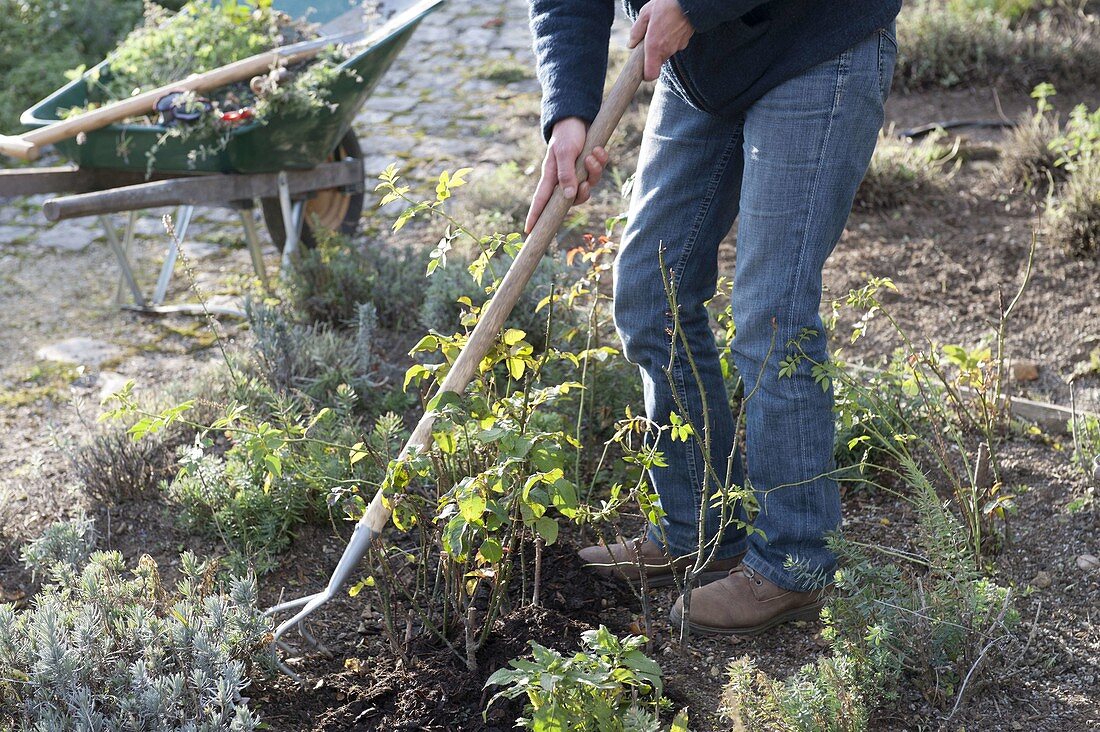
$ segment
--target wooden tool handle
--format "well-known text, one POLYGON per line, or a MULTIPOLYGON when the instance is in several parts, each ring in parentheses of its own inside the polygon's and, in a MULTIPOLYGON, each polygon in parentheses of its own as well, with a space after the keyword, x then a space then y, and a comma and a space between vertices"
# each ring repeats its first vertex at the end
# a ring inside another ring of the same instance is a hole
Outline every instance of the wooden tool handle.
MULTIPOLYGON (((489 350, 564 220, 576 197, 566 197, 559 184, 489 303, 482 312, 473 332, 442 383, 439 391, 461 393, 474 377, 479 364, 489 350)), ((605 146, 640 86, 643 76, 644 51, 641 44, 632 51, 626 64, 610 91, 597 116, 589 128, 584 148, 576 167, 578 183, 585 181, 588 173, 583 160, 596 147, 605 146)), ((415 448, 425 448, 430 444, 432 427, 436 418, 435 413, 429 410, 423 415, 402 451, 402 457, 415 448)), ((389 521, 390 511, 385 507, 381 489, 373 499, 363 520, 375 531, 380 532, 389 521)))
POLYGON ((36 145, 20 136, 8 136, 0 135, 0 154, 25 160, 35 160, 38 156, 38 150, 36 145))

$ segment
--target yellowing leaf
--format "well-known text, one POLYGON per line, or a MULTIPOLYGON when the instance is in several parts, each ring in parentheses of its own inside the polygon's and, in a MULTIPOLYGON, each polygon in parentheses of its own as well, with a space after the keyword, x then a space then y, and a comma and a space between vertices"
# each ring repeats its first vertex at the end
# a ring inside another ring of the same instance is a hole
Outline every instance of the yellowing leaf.
POLYGON ((458 501, 459 509, 462 516, 467 522, 476 522, 480 520, 486 508, 486 500, 480 495, 476 493, 463 498, 458 501))
POLYGON ((369 452, 365 450, 365 444, 362 442, 356 442, 350 449, 349 464, 353 465, 360 461, 369 455, 369 452))
POLYGON ((451 175, 450 182, 451 187, 457 187, 466 184, 465 176, 472 172, 473 168, 467 167, 465 168, 461 168, 457 170, 451 175))
POLYGON ((433 433, 433 438, 440 450, 445 454, 453 454, 456 448, 456 444, 453 435, 447 431, 433 433))
POLYGON ((350 587, 348 591, 349 596, 355 597, 365 588, 374 587, 375 583, 373 576, 369 576, 350 587))

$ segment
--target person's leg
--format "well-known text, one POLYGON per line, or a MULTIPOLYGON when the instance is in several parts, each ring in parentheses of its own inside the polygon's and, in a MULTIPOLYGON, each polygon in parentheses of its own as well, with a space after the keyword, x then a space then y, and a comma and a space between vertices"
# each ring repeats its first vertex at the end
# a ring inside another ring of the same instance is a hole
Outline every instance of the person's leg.
POLYGON ((858 185, 864 176, 883 121, 883 109, 895 50, 882 31, 872 35, 843 54, 770 91, 747 111, 744 127, 745 167, 741 194, 733 300, 735 325, 734 358, 748 391, 746 453, 749 480, 759 505, 759 513, 744 564, 783 589, 806 590, 827 581, 836 561, 825 545, 825 535, 839 527, 841 515, 838 487, 833 477, 834 422, 832 385, 818 383, 807 359, 790 371, 788 360, 803 353, 818 364, 828 359, 825 331, 819 314, 823 265, 842 234, 858 185), (793 570, 785 566, 790 558, 801 568, 793 570))
MULTIPOLYGON (((770 91, 747 112, 744 127, 745 167, 741 193, 733 303, 736 332, 733 355, 746 387, 748 477, 760 508, 744 561, 723 579, 690 592, 689 627, 701 633, 755 634, 784 621, 816 616, 823 602, 820 587, 828 582, 835 559, 824 544, 825 535, 840 525, 840 505, 837 485, 831 476, 834 428, 832 390, 817 383, 806 361, 791 370, 789 358, 804 353, 817 362, 828 357, 819 309, 822 266, 839 238, 877 139, 896 52, 892 33, 883 29, 837 57, 770 91), (788 569, 788 558, 800 566, 788 569)), ((670 613, 674 624, 684 620, 684 601, 680 597, 670 613)))
MULTIPOLYGON (((730 229, 737 212, 743 161, 741 125, 697 111, 659 84, 649 112, 626 226, 615 268, 614 314, 626 358, 641 368, 647 417, 666 426, 673 411, 691 423, 700 437, 706 422, 712 466, 724 483, 735 431, 705 303, 716 293, 718 245, 730 229), (675 358, 671 357, 673 319, 662 275, 662 261, 677 295, 680 326, 688 340, 698 375, 698 382, 679 341, 675 358)), ((703 485, 712 493, 719 487, 715 480, 706 480, 707 471, 698 440, 673 441, 665 434, 658 445, 668 466, 652 469, 651 476, 666 516, 660 529, 651 526, 649 538, 675 557, 696 553, 700 509, 705 499, 703 485)), ((745 550, 745 532, 730 519, 715 557, 724 560, 745 550)), ((720 531, 720 510, 710 509, 705 519, 708 540, 720 531)), ((743 481, 738 460, 731 482, 740 487, 743 481)))

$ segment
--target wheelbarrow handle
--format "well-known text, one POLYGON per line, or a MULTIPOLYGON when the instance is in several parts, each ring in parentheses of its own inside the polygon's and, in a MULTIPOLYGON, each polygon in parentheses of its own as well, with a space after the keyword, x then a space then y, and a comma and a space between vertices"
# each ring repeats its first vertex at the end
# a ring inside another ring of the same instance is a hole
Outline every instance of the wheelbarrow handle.
POLYGON ((311 59, 333 44, 344 43, 366 46, 382 41, 395 29, 413 22, 437 4, 440 0, 421 0, 373 32, 366 28, 358 29, 269 50, 141 93, 30 131, 17 136, 0 136, 0 154, 26 160, 36 160, 40 155, 43 147, 153 111, 157 101, 170 92, 193 91, 210 91, 275 69, 311 59))
POLYGON ((38 156, 38 149, 34 142, 26 140, 19 136, 14 136, 0 135, 0 154, 25 160, 35 160, 38 156))
POLYGON ((158 100, 170 92, 203 91, 217 88, 267 72, 281 64, 289 64, 316 56, 323 50, 323 46, 311 46, 287 55, 284 49, 276 49, 251 56, 220 67, 157 87, 128 98, 111 102, 101 107, 38 128, 17 136, 3 138, 0 142, 0 153, 26 160, 38 159, 43 147, 106 127, 112 124, 153 111, 158 100))
MULTIPOLYGON (((475 375, 478 365, 489 350, 564 220, 576 197, 566 197, 560 184, 553 194, 480 318, 472 333, 440 387, 439 392, 461 393, 475 375)), ((274 634, 276 645, 283 635, 333 596, 347 582, 374 540, 378 539, 391 518, 392 508, 379 489, 356 527, 325 589, 319 593, 280 604, 268 610, 268 614, 301 608, 295 615, 279 625, 274 634)), ((606 145, 637 91, 643 78, 644 51, 640 45, 633 50, 588 131, 584 148, 576 167, 578 183, 587 179, 587 170, 583 161, 594 148, 606 145)), ((400 454, 402 458, 414 450, 427 448, 431 440, 431 431, 437 415, 429 409, 419 421, 400 454)))

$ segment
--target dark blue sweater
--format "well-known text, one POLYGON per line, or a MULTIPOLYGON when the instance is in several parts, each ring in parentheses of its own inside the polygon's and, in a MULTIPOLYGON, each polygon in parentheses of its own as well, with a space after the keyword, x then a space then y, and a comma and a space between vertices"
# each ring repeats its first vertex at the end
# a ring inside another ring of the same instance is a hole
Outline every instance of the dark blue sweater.
MULTIPOLYGON (((679 0, 682 8, 696 31, 687 48, 673 56, 662 70, 662 78, 676 93, 698 109, 722 116, 734 117, 775 86, 842 52, 876 30, 888 26, 901 9, 900 0, 679 0)), ((531 0, 531 23, 539 79, 543 89, 542 126, 547 140, 554 122, 573 115, 591 121, 599 110, 606 71, 611 22, 614 16, 614 0, 531 0)), ((623 0, 628 14, 633 19, 646 0, 623 0)))

